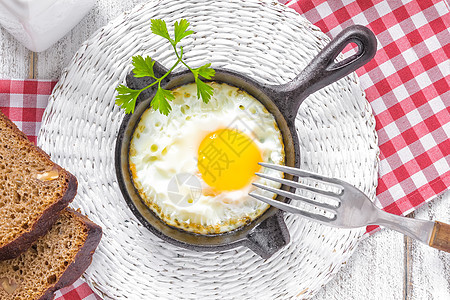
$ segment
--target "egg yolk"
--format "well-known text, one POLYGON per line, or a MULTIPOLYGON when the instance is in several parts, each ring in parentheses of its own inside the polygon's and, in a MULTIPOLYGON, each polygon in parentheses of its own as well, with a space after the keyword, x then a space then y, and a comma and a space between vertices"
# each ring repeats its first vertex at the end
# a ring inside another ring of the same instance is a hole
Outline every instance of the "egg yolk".
POLYGON ((217 191, 228 191, 237 190, 242 188, 249 184, 254 176, 254 173, 260 170, 258 163, 262 161, 262 157, 259 149, 250 137, 237 129, 221 129, 207 135, 200 144, 198 151, 198 168, 204 181, 210 186, 217 191))

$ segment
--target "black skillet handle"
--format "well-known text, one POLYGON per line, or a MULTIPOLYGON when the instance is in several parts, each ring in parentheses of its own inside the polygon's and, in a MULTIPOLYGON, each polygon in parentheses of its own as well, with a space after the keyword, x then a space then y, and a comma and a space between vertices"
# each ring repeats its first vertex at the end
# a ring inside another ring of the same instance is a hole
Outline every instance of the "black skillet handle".
POLYGON ((264 259, 268 259, 275 253, 288 244, 290 240, 290 236, 281 211, 277 211, 275 215, 269 217, 259 224, 248 233, 245 241, 245 245, 264 259))
POLYGON ((288 83, 277 87, 275 92, 282 95, 279 99, 279 105, 284 108, 283 111, 288 122, 294 122, 299 106, 305 98, 316 91, 340 79, 356 70, 368 62, 374 57, 377 47, 377 41, 373 32, 366 27, 359 25, 353 25, 345 29, 339 34, 327 45, 318 54, 300 74, 295 79, 288 83), (358 47, 357 53, 339 62, 335 62, 336 58, 346 46, 351 43, 355 43, 358 47))

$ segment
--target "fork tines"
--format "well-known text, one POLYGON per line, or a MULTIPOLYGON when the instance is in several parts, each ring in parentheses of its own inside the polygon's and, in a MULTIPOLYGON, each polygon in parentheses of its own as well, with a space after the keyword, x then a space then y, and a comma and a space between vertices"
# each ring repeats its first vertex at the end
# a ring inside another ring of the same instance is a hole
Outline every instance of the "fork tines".
POLYGON ((336 218, 336 213, 335 209, 340 206, 340 197, 344 190, 338 179, 330 178, 314 173, 290 167, 265 163, 259 163, 261 166, 295 176, 304 179, 311 179, 320 184, 324 184, 338 189, 338 192, 330 191, 304 184, 296 181, 273 177, 263 173, 255 173, 259 177, 279 183, 295 189, 307 191, 312 193, 313 197, 307 197, 287 191, 271 187, 257 183, 252 183, 255 187, 274 193, 287 198, 307 203, 325 211, 329 214, 331 213, 334 217, 330 218, 321 214, 308 212, 298 207, 257 194, 253 192, 249 194, 251 196, 270 205, 289 212, 299 214, 320 221, 325 222, 333 220, 336 218), (334 201, 331 203, 326 203, 317 201, 317 196, 322 196, 334 201))
MULTIPOLYGON (((303 178, 309 178, 319 182, 324 183, 331 186, 339 188, 341 191, 343 188, 341 184, 341 181, 337 179, 328 177, 315 173, 308 171, 303 170, 296 168, 285 166, 267 163, 259 163, 259 165, 263 166, 263 167, 279 171, 296 176, 303 178)), ((339 193, 335 193, 338 194, 339 196, 339 193)))

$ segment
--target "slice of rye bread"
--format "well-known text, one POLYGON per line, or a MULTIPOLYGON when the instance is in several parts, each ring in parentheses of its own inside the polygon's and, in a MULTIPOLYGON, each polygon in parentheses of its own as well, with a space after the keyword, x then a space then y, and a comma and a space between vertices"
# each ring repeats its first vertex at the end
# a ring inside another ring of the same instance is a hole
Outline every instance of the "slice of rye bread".
POLYGON ((53 299, 55 291, 73 283, 81 276, 91 263, 93 254, 102 237, 102 229, 86 217, 71 209, 67 208, 46 235, 42 237, 25 252, 17 258, 0 262, 0 299, 4 300, 15 299, 13 300, 53 299))
POLYGON ((33 242, 46 233, 57 219, 60 213, 74 198, 77 188, 77 181, 75 177, 65 170, 51 161, 48 155, 29 141, 27 137, 4 115, 0 111, 0 260, 15 258, 30 247, 33 242))

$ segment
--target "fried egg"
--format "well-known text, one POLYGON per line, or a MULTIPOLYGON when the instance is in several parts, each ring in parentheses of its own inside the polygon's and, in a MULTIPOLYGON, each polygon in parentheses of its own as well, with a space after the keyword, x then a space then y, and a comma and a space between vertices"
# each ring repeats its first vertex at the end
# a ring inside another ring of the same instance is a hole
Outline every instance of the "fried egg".
POLYGON ((134 184, 142 199, 153 212, 168 225, 187 231, 200 234, 217 234, 234 230, 251 222, 267 210, 269 205, 252 198, 247 193, 254 191, 258 194, 273 198, 274 194, 256 189, 251 183, 257 182, 279 189, 280 184, 255 176, 255 172, 263 172, 274 177, 282 178, 283 174, 277 171, 259 167, 258 162, 284 164, 284 149, 281 135, 274 118, 259 101, 240 89, 226 84, 211 82, 215 92, 207 105, 197 98, 196 84, 188 84, 172 90, 175 97, 171 104, 172 110, 167 117, 150 108, 144 112, 133 134, 129 152, 129 163, 134 184))

